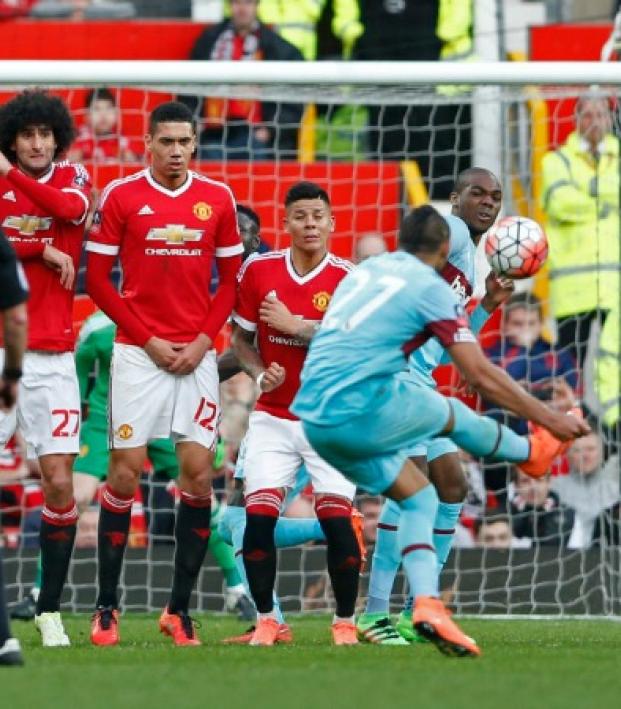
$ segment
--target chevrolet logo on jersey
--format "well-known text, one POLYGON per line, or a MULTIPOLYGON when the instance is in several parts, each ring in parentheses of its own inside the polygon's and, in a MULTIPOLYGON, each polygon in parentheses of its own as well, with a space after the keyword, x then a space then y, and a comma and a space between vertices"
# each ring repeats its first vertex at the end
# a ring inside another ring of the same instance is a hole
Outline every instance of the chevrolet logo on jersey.
POLYGON ((50 229, 53 221, 51 217, 42 217, 27 215, 23 215, 19 217, 15 216, 10 216, 6 217, 2 224, 2 227, 17 230, 20 235, 31 237, 35 235, 37 231, 46 231, 50 229))
POLYGON ((187 228, 183 225, 168 224, 165 228, 151 228, 147 234, 146 240, 164 241, 166 244, 175 245, 185 244, 187 242, 195 242, 201 240, 204 230, 192 229, 187 228))

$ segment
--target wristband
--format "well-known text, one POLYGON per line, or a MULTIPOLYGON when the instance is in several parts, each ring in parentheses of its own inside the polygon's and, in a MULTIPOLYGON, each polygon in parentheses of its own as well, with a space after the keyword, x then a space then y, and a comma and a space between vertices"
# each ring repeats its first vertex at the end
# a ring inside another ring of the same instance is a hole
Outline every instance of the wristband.
POLYGON ((265 375, 265 371, 263 371, 257 376, 255 381, 256 381, 257 386, 261 391, 261 384, 263 380, 265 375))
POLYGON ((2 373, 2 377, 6 380, 14 382, 19 380, 22 376, 22 370, 19 368, 5 368, 2 373))

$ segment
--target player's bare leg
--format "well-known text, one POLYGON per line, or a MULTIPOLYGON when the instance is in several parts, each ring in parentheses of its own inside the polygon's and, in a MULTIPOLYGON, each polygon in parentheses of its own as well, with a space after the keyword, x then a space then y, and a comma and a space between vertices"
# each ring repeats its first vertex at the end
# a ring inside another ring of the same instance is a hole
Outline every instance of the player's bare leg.
POLYGON ((42 574, 41 590, 37 602, 35 624, 42 635, 43 646, 66 646, 71 644, 64 630, 59 612, 61 595, 66 579, 76 534, 78 514, 73 492, 73 454, 49 454, 39 457, 44 497, 40 535, 42 574))
POLYGON ((175 528, 175 540, 174 575, 170 600, 160 619, 160 630, 171 636, 177 646, 200 645, 200 641, 195 635, 193 622, 189 614, 190 598, 207 550, 210 533, 211 499, 211 480, 213 453, 205 447, 195 442, 182 442, 177 444, 180 473, 179 482, 181 497, 177 512, 175 528))
POLYGON ((444 653, 459 656, 475 656, 481 653, 475 642, 459 629, 438 597, 437 586, 437 558, 433 545, 433 525, 437 509, 437 495, 434 488, 411 460, 407 459, 396 481, 384 494, 399 503, 401 510, 398 537, 404 567, 415 601, 413 624, 417 631, 431 641, 444 653))
POLYGON ((74 495, 79 515, 93 503, 100 482, 98 478, 93 475, 77 472, 73 472, 73 481, 74 495))
POLYGON ((118 643, 120 639, 118 627, 118 587, 124 554, 127 543, 131 519, 131 508, 146 455, 146 445, 133 448, 111 450, 108 478, 102 495, 98 529, 98 594, 91 629, 91 641, 97 645, 113 645, 118 643))

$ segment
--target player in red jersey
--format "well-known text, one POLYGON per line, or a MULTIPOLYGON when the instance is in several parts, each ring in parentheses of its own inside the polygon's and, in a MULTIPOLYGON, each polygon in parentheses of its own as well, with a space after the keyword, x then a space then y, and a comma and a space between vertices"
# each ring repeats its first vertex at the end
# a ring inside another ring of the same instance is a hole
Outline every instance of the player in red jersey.
POLYGON ((228 187, 187 169, 197 144, 192 114, 182 103, 170 102, 158 106, 150 116, 145 148, 151 157, 151 167, 110 184, 102 194, 87 245, 87 289, 96 303, 118 326, 112 361, 109 407, 110 427, 110 468, 102 500, 98 532, 99 590, 91 634, 93 644, 108 645, 119 643, 117 589, 129 527, 131 506, 150 439, 172 437, 175 441, 180 470, 179 485, 181 493, 175 529, 176 547, 171 598, 160 619, 160 630, 172 636, 176 645, 200 645, 188 612, 191 593, 204 558, 209 538, 211 493, 210 480, 220 410, 218 373, 212 342, 232 311, 243 247, 238 230, 233 195, 228 187), (124 281, 119 295, 108 277, 118 255, 122 268, 124 281), (212 300, 208 291, 214 255, 219 273, 219 286, 212 300))
POLYGON ((66 105, 58 98, 41 91, 26 91, 0 107, 0 224, 21 260, 31 289, 28 311, 30 326, 17 410, 0 417, 0 444, 5 444, 18 425, 26 441, 29 457, 39 457, 45 501, 40 536, 42 567, 42 583, 35 620, 45 646, 69 645, 59 613, 60 599, 66 577, 76 531, 77 513, 73 492, 72 465, 77 452, 80 417, 80 398, 72 350, 74 346, 72 315, 75 276, 81 251, 85 219, 89 208, 90 178, 81 165, 55 161, 69 146, 76 132, 66 105))
POLYGON ((272 598, 276 572, 274 530, 287 487, 293 487, 298 469, 304 463, 311 477, 316 496, 315 509, 327 541, 329 571, 336 601, 336 613, 332 628, 335 644, 355 644, 357 640, 353 620, 361 558, 351 520, 351 504, 356 488, 336 470, 319 458, 306 439, 299 420, 288 410, 300 384, 300 375, 308 346, 338 284, 351 269, 351 265, 327 252, 327 240, 334 226, 328 194, 312 182, 299 182, 290 189, 285 200, 285 229, 291 236, 291 248, 250 257, 240 271, 238 297, 234 314, 233 346, 242 367, 256 380, 261 392, 246 435, 245 482, 247 523, 243 543, 243 556, 249 584, 258 612, 257 625, 250 645, 274 645, 280 626, 274 612, 272 598))

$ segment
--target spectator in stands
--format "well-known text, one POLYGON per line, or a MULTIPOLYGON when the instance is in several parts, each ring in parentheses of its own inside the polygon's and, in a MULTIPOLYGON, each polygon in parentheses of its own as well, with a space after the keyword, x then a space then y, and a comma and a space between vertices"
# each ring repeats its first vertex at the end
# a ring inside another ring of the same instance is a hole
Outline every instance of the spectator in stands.
POLYGON ((619 458, 613 455, 604 462, 603 440, 597 432, 592 433, 576 441, 568 451, 569 474, 553 478, 552 488, 558 495, 561 503, 572 509, 575 514, 574 523, 568 545, 572 548, 587 548, 601 536, 609 532, 612 520, 618 517, 618 505, 621 498, 619 472, 619 458))
MULTIPOLYGON (((470 142, 471 112, 467 101, 460 105, 434 104, 419 104, 369 107, 369 137, 371 157, 395 160, 413 159, 418 162, 423 177, 427 180, 430 197, 447 199, 458 173, 471 165, 470 142)), ((358 60, 404 60, 408 61, 467 60, 472 54, 472 31, 473 13, 471 0, 400 0, 396 2, 379 2, 375 0, 359 0, 360 16, 364 31, 356 45, 354 55, 358 60)))
MULTIPOLYGON (((504 307, 500 341, 485 351, 490 360, 505 370, 517 381, 537 397, 546 400, 551 400, 555 394, 554 384, 556 380, 563 380, 575 391, 578 379, 575 360, 568 352, 556 348, 542 337, 543 319, 541 304, 537 297, 527 291, 512 296, 504 307)), ((510 418, 505 422, 521 435, 527 433, 527 421, 510 418)), ((489 414, 504 420, 505 415, 490 409, 489 414)))
POLYGON ((533 544, 544 545, 557 545, 566 544, 572 529, 574 518, 573 511, 560 503, 558 495, 551 490, 550 477, 544 477, 535 479, 517 471, 514 493, 511 497, 510 504, 510 511, 514 536, 522 539, 526 538, 532 540, 533 544))
MULTIPOLYGON (((199 154, 201 159, 215 160, 228 159, 270 159, 275 156, 294 158, 297 150, 297 135, 303 109, 301 104, 280 103, 249 100, 208 97, 204 100, 188 96, 179 98, 195 112, 201 126, 199 154)), ((245 61, 268 60, 302 60, 302 56, 298 49, 260 22, 257 18, 258 0, 231 0, 231 18, 205 30, 197 39, 190 56, 194 60, 224 60, 245 61)))
POLYGON ((132 140, 120 134, 119 125, 119 112, 114 94, 107 88, 97 88, 88 92, 85 102, 86 114, 86 121, 80 129, 78 136, 70 151, 68 156, 71 161, 80 162, 91 161, 99 163, 108 162, 134 162, 142 158, 143 152, 143 146, 142 141, 132 140))
POLYGON ((576 128, 561 147, 546 154, 543 159, 542 205, 547 217, 546 229, 550 250, 549 254, 551 309, 557 323, 559 348, 572 353, 582 370, 586 354, 593 322, 603 323, 609 310, 617 304, 619 289, 619 196, 618 179, 619 141, 612 133, 612 117, 607 97, 597 91, 589 91, 578 99, 575 112, 576 128))
POLYGON ((97 544, 97 531, 99 512, 98 507, 90 507, 81 512, 77 528, 75 544, 75 548, 96 548, 97 544))
POLYGON ((514 547, 517 541, 514 536, 509 518, 506 512, 500 512, 493 510, 485 513, 480 519, 476 520, 474 527, 476 545, 488 549, 508 549, 514 547))
POLYGON ((334 36, 341 42, 344 58, 349 58, 356 41, 363 31, 359 18, 358 0, 332 0, 331 4, 326 0, 297 0, 293 2, 284 2, 280 0, 260 0, 258 14, 260 21, 272 27, 280 36, 299 49, 305 60, 317 60, 318 39, 317 35, 318 23, 326 11, 331 10, 332 19, 331 26, 334 36))
POLYGON ((372 233, 363 234, 355 243, 354 262, 357 264, 372 256, 375 256, 384 253, 388 250, 385 239, 381 234, 370 232, 372 233))
POLYGON ((364 540, 367 546, 375 544, 377 535, 377 525, 381 509, 381 502, 378 497, 364 496, 358 500, 357 507, 364 517, 363 524, 363 534, 364 540))

